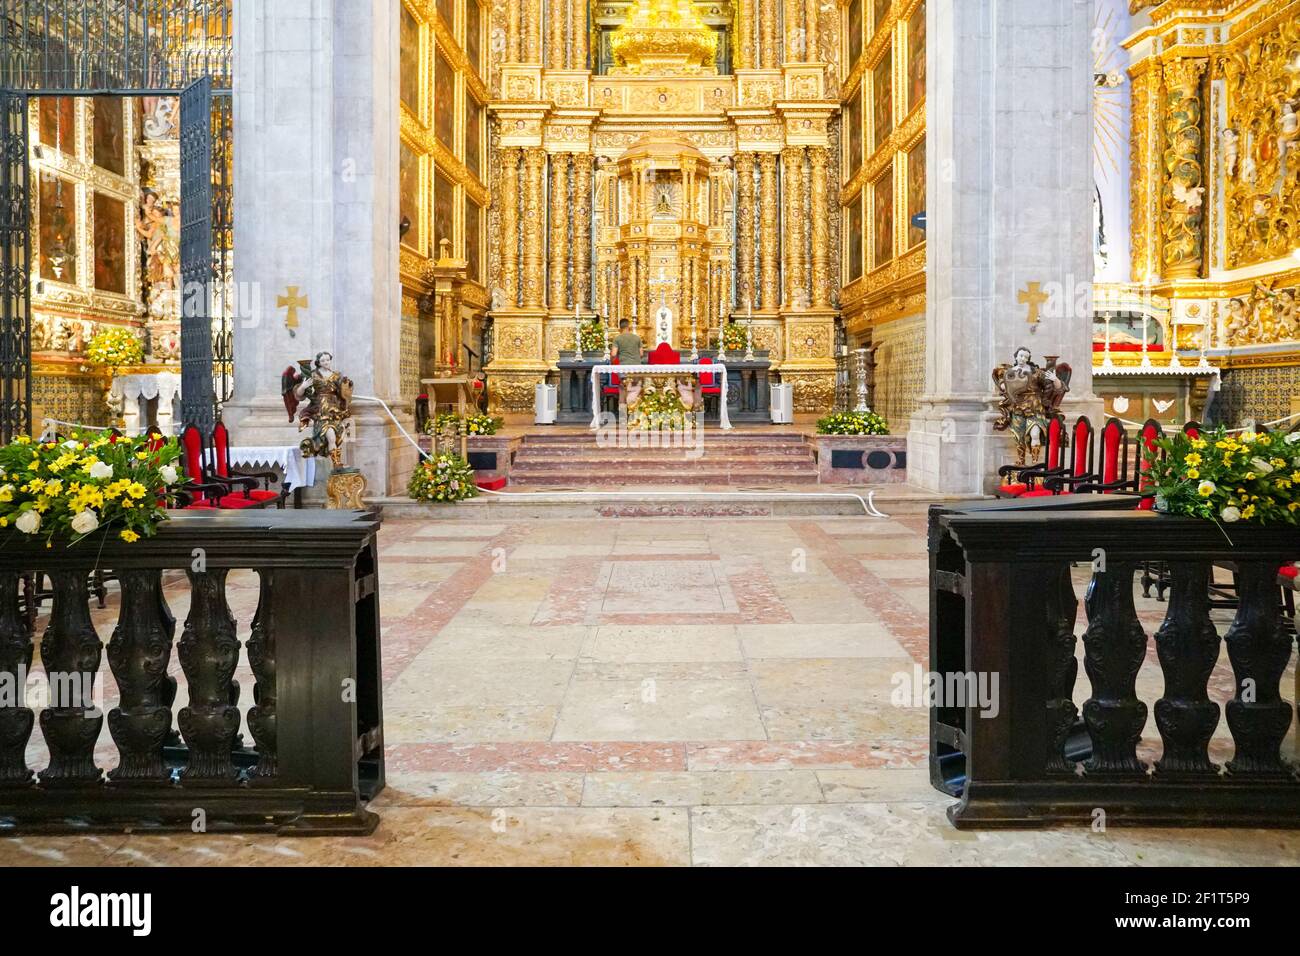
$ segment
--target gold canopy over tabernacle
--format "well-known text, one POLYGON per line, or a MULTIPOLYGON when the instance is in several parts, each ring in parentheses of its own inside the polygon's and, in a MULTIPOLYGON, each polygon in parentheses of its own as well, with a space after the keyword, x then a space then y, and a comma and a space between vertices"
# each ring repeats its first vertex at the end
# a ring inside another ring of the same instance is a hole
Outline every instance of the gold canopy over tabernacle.
POLYGON ((613 33, 610 41, 618 72, 633 74, 687 74, 716 72, 717 37, 696 15, 689 0, 639 0, 636 10, 628 20, 613 33))

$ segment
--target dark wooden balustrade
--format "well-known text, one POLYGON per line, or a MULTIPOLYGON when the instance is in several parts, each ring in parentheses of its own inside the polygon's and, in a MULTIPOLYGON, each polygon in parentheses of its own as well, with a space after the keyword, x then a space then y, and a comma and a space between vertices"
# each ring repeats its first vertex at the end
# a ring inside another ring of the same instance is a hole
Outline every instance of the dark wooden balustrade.
POLYGON ((384 785, 380 644, 375 513, 313 510, 173 514, 154 538, 127 545, 114 537, 50 549, 7 531, 0 546, 0 677, 13 689, 30 673, 37 640, 49 703, 37 714, 22 700, 0 694, 0 834, 179 831, 362 834, 373 832, 379 817, 364 806, 384 785), (119 583, 119 607, 105 653, 119 699, 106 716, 95 707, 105 648, 89 607, 88 575, 95 568, 113 570, 119 583), (258 602, 251 621, 236 621, 227 598, 227 576, 235 569, 255 569, 259 578, 258 602), (50 577, 54 603, 34 629, 19 597, 20 576, 38 568, 50 577), (236 672, 243 650, 254 678, 244 737, 236 672), (191 603, 179 634, 164 594, 166 585, 188 587, 191 603), (28 750, 37 733, 50 753, 45 768, 29 768, 28 750), (178 707, 173 658, 185 677, 184 707, 178 707))
POLYGON ((1278 566, 1300 558, 1300 535, 1294 527, 1217 526, 1212 522, 1133 510, 1134 498, 1102 494, 931 508, 929 523, 931 597, 929 670, 956 687, 949 675, 997 675, 997 714, 974 700, 942 699, 931 710, 931 779, 934 787, 962 798, 948 813, 958 828, 1021 827, 1061 824, 1093 825, 1104 812, 1106 825, 1300 827, 1300 775, 1281 751, 1294 711, 1279 691, 1293 640, 1284 625, 1276 580, 1278 566), (1228 560, 1239 567, 1240 604, 1222 636, 1236 685, 1232 697, 1211 694, 1210 679, 1221 652, 1220 635, 1211 617, 1207 588, 1212 562, 1228 560), (1168 562, 1171 594, 1162 623, 1148 636, 1134 608, 1134 576, 1143 562, 1168 562), (1076 706, 1078 603, 1070 576, 1075 563, 1094 569, 1084 602, 1083 658, 1089 691, 1081 708, 1076 706), (1152 640, 1165 685, 1159 699, 1142 700, 1136 680, 1152 640), (1222 719, 1232 737, 1231 757, 1220 767, 1211 760, 1210 742, 1222 719), (1138 746, 1145 732, 1160 756, 1146 763, 1138 746))

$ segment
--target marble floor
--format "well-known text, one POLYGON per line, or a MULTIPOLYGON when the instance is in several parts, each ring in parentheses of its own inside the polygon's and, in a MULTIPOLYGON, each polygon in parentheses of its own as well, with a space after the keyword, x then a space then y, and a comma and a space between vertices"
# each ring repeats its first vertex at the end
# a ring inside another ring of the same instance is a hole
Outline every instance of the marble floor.
MULTIPOLYGON (((1062 830, 1014 832, 957 832, 945 817, 950 800, 926 781, 927 715, 923 707, 890 703, 896 676, 926 662, 927 606, 924 516, 891 518, 539 519, 514 522, 390 521, 381 532, 381 570, 388 788, 372 805, 383 821, 370 837, 296 839, 203 835, 0 839, 0 865, 541 864, 545 865, 1300 864, 1300 833, 1261 831, 1062 830)), ((244 639, 256 600, 255 577, 237 573, 228 592, 244 639)), ((1149 702, 1160 696, 1161 678, 1152 650, 1139 678, 1139 695, 1149 702)), ((187 589, 179 579, 167 591, 178 620, 186 613, 187 589)), ((1139 600, 1149 633, 1159 623, 1165 605, 1139 600)), ((95 621, 106 639, 117 611, 112 596, 95 621)), ((1231 684, 1223 659, 1212 687, 1220 701, 1231 684)), ((100 765, 112 766, 114 752, 105 728, 100 765)), ((43 767, 45 754, 36 741, 28 763, 43 767)), ((1143 746, 1158 745, 1154 723, 1148 723, 1143 746)), ((1221 726, 1215 754, 1231 746, 1221 726)))

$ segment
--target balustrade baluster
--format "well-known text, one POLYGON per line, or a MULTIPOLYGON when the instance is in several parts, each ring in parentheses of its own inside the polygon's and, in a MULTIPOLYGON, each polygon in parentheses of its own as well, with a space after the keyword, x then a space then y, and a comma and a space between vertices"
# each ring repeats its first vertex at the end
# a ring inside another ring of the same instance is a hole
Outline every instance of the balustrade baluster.
POLYGON ((1208 757, 1208 744, 1219 721, 1219 705, 1208 698, 1207 685, 1219 655, 1219 635, 1210 619, 1208 591, 1210 564, 1203 562, 1169 562, 1171 585, 1167 615, 1154 637, 1165 682, 1164 695, 1154 704, 1154 716, 1164 744, 1162 757, 1155 765, 1158 773, 1187 772, 1217 773, 1217 768, 1208 757))
POLYGON ((253 620, 247 648, 249 662, 255 676, 254 697, 255 706, 250 709, 247 718, 248 725, 256 744, 259 760, 249 775, 252 780, 275 778, 278 769, 277 740, 276 645, 271 613, 273 570, 259 571, 260 583, 258 603, 253 620))
POLYGON ((27 615, 19 609, 19 573, 0 573, 0 681, 10 682, 16 696, 12 705, 6 706, 0 701, 0 787, 29 787, 33 780, 32 771, 27 767, 25 753, 34 725, 34 712, 23 704, 22 696, 33 657, 32 631, 27 615))
POLYGON ((50 619, 41 642, 41 658, 48 678, 50 705, 40 713, 41 729, 50 753, 50 764, 38 775, 44 787, 73 786, 99 781, 102 773, 95 763, 94 748, 105 718, 94 702, 95 683, 103 652, 99 637, 91 621, 87 570, 49 572, 53 594, 50 619))
POLYGON ((189 751, 188 763, 180 775, 182 783, 194 785, 224 785, 232 783, 237 774, 231 757, 240 723, 239 710, 232 704, 237 698, 237 686, 233 680, 240 645, 236 637, 236 623, 228 607, 225 590, 227 569, 187 573, 191 584, 191 604, 179 645, 179 658, 188 683, 189 705, 180 712, 178 722, 189 751))
POLYGON ((1276 562, 1238 562, 1238 610, 1224 638, 1234 675, 1236 694, 1226 707, 1227 722, 1235 742, 1235 753, 1226 766, 1231 773, 1288 773, 1288 768, 1280 758, 1280 746, 1290 725, 1292 707, 1280 697, 1279 683, 1290 657, 1291 639, 1284 628, 1279 608, 1276 562))
POLYGON ((1074 631, 1077 618, 1078 602, 1073 586, 1070 565, 1064 562, 1047 586, 1046 612, 1049 631, 1047 705, 1049 751, 1046 769, 1057 771, 1073 771, 1075 765, 1064 757, 1064 746, 1079 713, 1072 699, 1079 665, 1075 653, 1077 642, 1074 631))
POLYGON ((1146 767, 1135 755, 1147 714, 1147 706, 1135 696, 1136 676, 1144 658, 1147 638, 1137 617, 1133 597, 1133 580, 1136 566, 1132 563, 1112 561, 1108 570, 1094 573, 1084 600, 1089 622, 1083 638, 1085 647, 1085 669, 1092 686, 1092 696, 1084 703, 1083 714, 1093 745, 1093 753, 1084 768, 1091 773, 1143 773, 1146 767))
POLYGON ((167 609, 162 597, 161 570, 121 570, 119 574, 121 601, 118 623, 108 644, 108 661, 120 691, 120 705, 109 712, 109 728, 121 756, 119 766, 107 774, 114 783, 139 783, 156 784, 167 779, 170 773, 163 760, 163 748, 172 726, 169 696, 174 698, 174 679, 169 686, 167 670, 171 655, 174 619, 169 627, 163 614, 167 609))

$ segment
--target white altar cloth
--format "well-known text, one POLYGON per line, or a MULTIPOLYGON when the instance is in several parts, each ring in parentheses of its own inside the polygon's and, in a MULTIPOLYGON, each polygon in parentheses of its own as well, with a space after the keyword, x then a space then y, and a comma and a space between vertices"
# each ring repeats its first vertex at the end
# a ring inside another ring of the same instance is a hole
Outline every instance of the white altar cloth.
POLYGON ((308 487, 314 484, 316 459, 304 457, 298 445, 284 446, 232 446, 229 450, 229 459, 232 466, 242 466, 250 468, 266 468, 278 466, 285 474, 284 486, 287 491, 300 487, 308 487))
POLYGON ((593 418, 591 428, 598 428, 600 424, 600 387, 602 374, 614 374, 623 375, 645 373, 669 373, 702 375, 712 372, 721 376, 720 415, 720 429, 731 430, 727 406, 728 386, 725 364, 716 361, 711 364, 640 364, 632 365, 602 364, 593 366, 591 371, 593 418))

